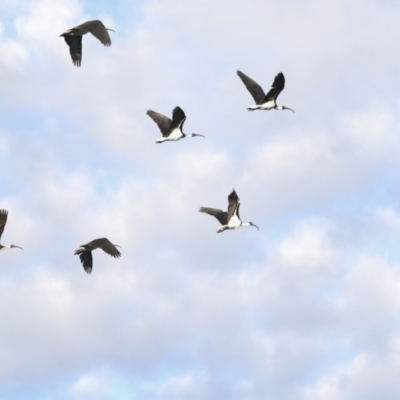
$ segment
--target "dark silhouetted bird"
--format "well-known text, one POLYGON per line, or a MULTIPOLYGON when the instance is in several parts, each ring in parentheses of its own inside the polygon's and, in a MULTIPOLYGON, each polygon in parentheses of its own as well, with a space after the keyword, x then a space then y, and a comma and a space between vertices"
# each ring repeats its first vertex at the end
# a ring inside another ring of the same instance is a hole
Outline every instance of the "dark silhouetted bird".
POLYGON ((245 223, 242 222, 239 215, 240 200, 234 189, 228 197, 228 211, 223 211, 219 209, 202 207, 198 211, 206 213, 213 216, 220 222, 222 226, 217 230, 217 234, 228 229, 236 229, 240 227, 253 226, 260 230, 256 225, 251 222, 245 223))
POLYGON ((247 108, 248 111, 261 110, 269 110, 273 109, 278 110, 290 110, 294 112, 295 111, 285 106, 277 106, 276 101, 277 97, 284 88, 285 84, 285 79, 283 74, 281 71, 275 78, 273 84, 266 96, 262 88, 262 87, 249 77, 240 71, 236 71, 238 75, 252 96, 256 103, 256 105, 247 108))
POLYGON ((82 55, 82 36, 89 32, 93 34, 103 45, 108 47, 111 46, 111 40, 108 31, 114 31, 105 27, 103 23, 99 20, 95 20, 91 21, 88 21, 71 29, 69 29, 60 35, 60 37, 64 37, 65 41, 68 45, 70 49, 71 58, 75 66, 81 67, 82 55))
POLYGON ((122 247, 117 245, 112 244, 109 240, 105 238, 100 238, 102 239, 97 239, 90 242, 84 245, 82 245, 77 249, 76 249, 74 254, 79 256, 84 269, 89 275, 92 271, 93 265, 92 251, 98 248, 101 248, 105 252, 115 258, 121 257, 121 254, 116 247, 122 247))
POLYGON ((182 132, 182 128, 186 118, 184 111, 179 107, 175 107, 173 111, 173 118, 172 120, 165 116, 161 114, 151 110, 147 110, 147 115, 149 115, 158 126, 163 136, 162 138, 156 140, 156 143, 161 143, 167 141, 175 141, 179 140, 183 138, 188 138, 198 136, 204 137, 206 136, 194 133, 187 135, 182 132))
MULTIPOLYGON (((0 240, 6 224, 7 223, 8 211, 3 209, 4 210, 0 210, 0 240)), ((13 248, 17 248, 21 249, 23 248, 15 245, 12 245, 14 244, 4 246, 0 244, 0 251, 9 249, 13 248)))

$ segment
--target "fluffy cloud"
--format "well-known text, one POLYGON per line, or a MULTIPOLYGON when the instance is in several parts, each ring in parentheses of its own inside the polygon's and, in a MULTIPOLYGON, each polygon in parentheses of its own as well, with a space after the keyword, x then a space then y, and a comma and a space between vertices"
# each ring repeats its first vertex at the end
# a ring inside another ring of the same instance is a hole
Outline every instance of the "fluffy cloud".
POLYGON ((2 4, 0 70, 2 74, 0 148, 1 188, 0 207, 11 211, 1 243, 15 243, 26 249, 1 252, 0 319, 4 327, 0 332, 0 397, 79 399, 101 398, 186 399, 341 399, 396 398, 398 366, 399 256, 387 243, 397 239, 398 215, 394 173, 397 167, 397 92, 394 84, 400 60, 390 44, 398 29, 398 7, 346 2, 226 2, 143 1, 134 7, 126 2, 103 3, 106 10, 99 14, 87 1, 37 0, 26 3, 11 1, 2 4), (277 72, 284 71, 288 84, 278 100, 296 110, 296 114, 281 112, 246 113, 252 99, 234 72, 239 68, 268 88, 277 72), (84 38, 83 68, 73 68, 65 42, 57 36, 66 28, 96 17, 115 29, 112 48, 105 48, 89 35, 84 38), (150 108, 169 115, 176 104, 186 111, 185 131, 203 133, 207 138, 190 139, 175 143, 153 144, 161 132, 145 113, 150 108), (241 217, 260 225, 260 233, 252 228, 217 234, 218 221, 197 211, 200 206, 227 208, 227 196, 234 186, 241 199, 241 217), (95 250, 93 275, 86 276, 73 249, 97 237, 105 237, 122 246, 122 257, 117 260, 95 250))

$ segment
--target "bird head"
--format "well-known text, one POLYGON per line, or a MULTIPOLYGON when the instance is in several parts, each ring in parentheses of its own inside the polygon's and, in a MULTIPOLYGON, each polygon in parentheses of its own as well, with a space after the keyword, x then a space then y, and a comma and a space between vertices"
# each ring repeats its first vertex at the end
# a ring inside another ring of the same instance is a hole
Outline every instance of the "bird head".
POLYGON ((187 136, 189 137, 193 137, 198 136, 206 138, 204 137, 206 136, 199 134, 193 133, 190 135, 187 136))
POLYGON ((71 33, 71 30, 70 29, 66 31, 60 35, 60 37, 64 37, 71 33))
POLYGON ((289 110, 293 112, 295 111, 290 108, 285 106, 281 106, 281 109, 284 110, 289 110))
POLYGON ((10 245, 10 248, 18 248, 24 250, 23 248, 15 245, 10 245))

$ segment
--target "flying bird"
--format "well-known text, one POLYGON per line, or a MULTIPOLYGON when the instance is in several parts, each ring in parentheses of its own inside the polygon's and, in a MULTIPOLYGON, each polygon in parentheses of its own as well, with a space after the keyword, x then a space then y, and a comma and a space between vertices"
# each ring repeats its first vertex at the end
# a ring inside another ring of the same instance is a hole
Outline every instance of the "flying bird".
POLYGON ((165 116, 161 114, 151 110, 147 110, 147 115, 149 115, 158 126, 160 130, 163 135, 163 137, 156 140, 156 143, 161 143, 167 141, 175 141, 179 140, 183 138, 188 138, 197 136, 206 137, 203 135, 193 133, 188 135, 183 133, 182 128, 186 118, 184 111, 179 107, 175 107, 172 113, 173 115, 172 120, 165 116))
POLYGON ((240 200, 237 194, 233 188, 233 190, 228 197, 228 211, 223 211, 219 209, 202 207, 198 211, 206 213, 213 216, 220 222, 222 226, 217 230, 217 234, 228 229, 236 229, 240 227, 253 226, 260 230, 256 225, 251 222, 245 223, 242 222, 239 215, 240 200))
MULTIPOLYGON (((7 223, 8 211, 3 209, 4 210, 0 210, 0 240, 6 224, 7 223)), ((13 248, 18 248, 23 250, 22 247, 17 246, 12 244, 10 245, 4 246, 0 244, 0 251, 3 250, 5 250, 13 248)))
POLYGON ((81 262, 86 273, 91 274, 93 265, 92 251, 98 248, 100 248, 105 252, 115 258, 118 258, 122 255, 116 247, 122 247, 117 245, 112 244, 109 240, 105 238, 100 238, 102 239, 97 239, 90 242, 84 245, 82 245, 77 249, 75 251, 74 255, 79 255, 81 262))
POLYGON ((99 20, 95 20, 91 21, 88 21, 84 23, 73 28, 69 29, 60 35, 60 37, 64 37, 65 41, 68 45, 70 49, 71 58, 75 66, 81 67, 82 55, 82 36, 89 32, 93 34, 103 45, 108 47, 111 46, 111 40, 108 31, 114 31, 111 29, 105 27, 103 23, 99 20))
POLYGON ((293 112, 295 111, 285 106, 277 106, 276 100, 279 95, 284 88, 285 84, 285 78, 282 72, 278 73, 278 74, 275 78, 271 88, 266 96, 262 88, 262 87, 249 77, 240 71, 237 71, 237 74, 240 78, 252 96, 256 103, 256 105, 247 108, 248 111, 261 110, 269 110, 273 109, 280 110, 290 110, 293 112))

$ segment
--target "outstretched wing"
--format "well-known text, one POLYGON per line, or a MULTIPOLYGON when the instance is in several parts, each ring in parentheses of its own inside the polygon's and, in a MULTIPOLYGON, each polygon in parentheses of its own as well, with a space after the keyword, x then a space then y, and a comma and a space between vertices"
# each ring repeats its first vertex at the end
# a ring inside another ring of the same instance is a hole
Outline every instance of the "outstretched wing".
POLYGON ((202 206, 199 210, 199 212, 201 212, 206 213, 215 217, 222 225, 226 225, 228 221, 228 213, 219 209, 203 207, 202 206))
POLYGON ((8 212, 9 211, 2 209, 4 210, 0 210, 0 239, 2 235, 4 228, 7 222, 8 212))
POLYGON ((275 78, 271 88, 270 90, 265 97, 264 102, 266 102, 272 100, 276 100, 281 91, 284 89, 285 84, 285 80, 284 76, 282 72, 280 72, 275 78))
POLYGON ((262 87, 249 77, 240 71, 237 71, 237 74, 240 78, 252 96, 256 103, 257 104, 261 104, 264 102, 265 94, 262 88, 262 87))
POLYGON ((240 219, 239 213, 240 201, 240 200, 237 194, 234 189, 228 197, 228 201, 229 205, 228 206, 227 221, 229 222, 233 215, 236 213, 237 217, 240 219))
POLYGON ((82 54, 82 36, 72 36, 66 35, 68 36, 64 36, 65 41, 68 45, 70 50, 70 54, 74 65, 79 67, 81 66, 82 54))
POLYGON ((92 255, 91 251, 85 251, 81 253, 80 254, 80 259, 84 269, 87 274, 89 274, 92 272, 93 262, 92 255))
POLYGON ((172 122, 169 118, 161 114, 151 110, 147 110, 147 115, 149 115, 158 126, 161 132, 164 137, 168 135, 172 122))
POLYGON ((75 29, 82 29, 87 31, 91 33, 105 46, 111 46, 111 40, 107 29, 104 25, 100 20, 94 20, 92 21, 88 21, 74 28, 75 29))
POLYGON ((100 238, 102 239, 97 239, 92 241, 87 244, 87 246, 92 246, 94 250, 96 248, 100 248, 105 252, 110 255, 116 258, 117 258, 121 256, 121 254, 114 244, 112 244, 109 240, 105 238, 100 238))
POLYGON ((186 116, 184 112, 179 106, 175 107, 172 113, 173 115, 172 121, 171 130, 178 128, 182 129, 183 127, 183 125, 186 119, 186 116))

